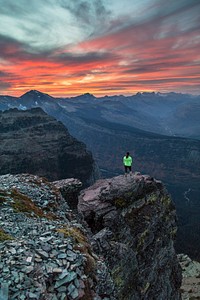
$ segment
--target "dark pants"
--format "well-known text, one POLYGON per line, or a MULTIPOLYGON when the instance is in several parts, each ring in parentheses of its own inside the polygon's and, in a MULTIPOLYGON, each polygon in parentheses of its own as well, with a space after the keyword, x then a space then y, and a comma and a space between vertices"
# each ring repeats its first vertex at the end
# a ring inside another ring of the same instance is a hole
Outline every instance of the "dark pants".
POLYGON ((128 169, 131 173, 131 166, 124 166, 125 170, 125 173, 127 173, 128 169))

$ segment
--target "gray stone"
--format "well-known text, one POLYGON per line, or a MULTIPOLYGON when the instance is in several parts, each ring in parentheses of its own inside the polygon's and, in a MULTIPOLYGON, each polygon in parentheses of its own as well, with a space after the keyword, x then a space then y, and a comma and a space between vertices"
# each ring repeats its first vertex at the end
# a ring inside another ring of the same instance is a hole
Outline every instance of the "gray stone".
POLYGON ((60 295, 60 300, 65 300, 66 298, 66 294, 64 293, 62 293, 61 297, 60 295))
POLYGON ((62 245, 58 245, 58 249, 61 249, 59 250, 63 249, 67 249, 68 248, 66 244, 60 244, 62 245))
POLYGON ((74 289, 70 294, 70 296, 73 298, 71 299, 76 299, 79 295, 79 293, 77 289, 74 289))
POLYGON ((75 289, 76 291, 76 288, 73 283, 70 283, 68 287, 67 286, 68 294, 71 296, 74 291, 75 289))
POLYGON ((3 282, 1 283, 0 296, 0 300, 8 300, 8 297, 9 287, 8 283, 3 282))
POLYGON ((12 295, 12 299, 14 299, 19 298, 17 297, 21 295, 19 294, 22 292, 18 291, 16 292, 12 295))
POLYGON ((30 292, 28 296, 29 296, 30 299, 38 299, 38 295, 31 292, 30 292))
POLYGON ((8 267, 4 267, 3 270, 4 273, 8 273, 9 272, 9 268, 8 267))
POLYGON ((53 268, 52 272, 53 270, 53 273, 62 273, 62 268, 53 268))
POLYGON ((59 279, 62 279, 71 273, 66 269, 65 268, 59 276, 59 279))
POLYGON ((17 252, 15 248, 11 248, 10 250, 9 248, 9 253, 10 251, 12 255, 16 254, 16 252, 17 252))
POLYGON ((74 280, 77 276, 78 275, 74 272, 70 272, 72 273, 69 273, 61 279, 56 281, 55 288, 57 288, 61 286, 74 280))
POLYGON ((80 287, 80 283, 78 279, 76 278, 75 277, 74 283, 77 289, 78 288, 80 287))
POLYGON ((42 258, 35 258, 35 262, 39 262, 38 263, 42 262, 42 258))
MULTIPOLYGON (((46 237, 42 236, 38 238, 40 239, 38 240, 41 240, 43 242, 48 242, 52 240, 54 238, 52 236, 46 237)), ((46 236, 46 234, 44 235, 46 236)))
POLYGON ((56 290, 60 293, 66 292, 67 291, 67 287, 66 286, 62 286, 60 287, 56 290))
POLYGON ((65 253, 59 253, 57 257, 59 259, 63 259, 67 257, 67 254, 65 253))
POLYGON ((35 250, 38 255, 44 259, 48 259, 49 257, 48 253, 40 249, 37 249, 35 250))
POLYGON ((25 271, 26 275, 27 274, 31 273, 34 269, 34 267, 32 266, 28 266, 25 271))
POLYGON ((27 257, 26 261, 29 263, 31 263, 33 259, 33 256, 28 256, 30 257, 27 257))

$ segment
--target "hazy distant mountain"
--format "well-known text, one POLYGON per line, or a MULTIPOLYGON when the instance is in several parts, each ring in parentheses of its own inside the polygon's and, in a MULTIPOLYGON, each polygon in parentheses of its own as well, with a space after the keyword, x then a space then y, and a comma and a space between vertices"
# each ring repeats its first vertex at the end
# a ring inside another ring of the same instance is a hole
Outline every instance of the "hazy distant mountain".
POLYGON ((135 95, 127 97, 123 96, 108 96, 97 98, 90 94, 86 94, 71 98, 54 98, 46 94, 33 90, 18 98, 6 96, 0 96, 0 110, 4 110, 9 108, 16 107, 23 109, 35 107, 42 107, 44 111, 60 119, 64 115, 70 113, 76 118, 85 119, 105 120, 116 123, 138 128, 147 131, 173 136, 180 136, 200 139, 200 128, 199 124, 200 114, 200 96, 195 96, 186 94, 168 93, 164 94, 158 93, 139 93, 135 95))

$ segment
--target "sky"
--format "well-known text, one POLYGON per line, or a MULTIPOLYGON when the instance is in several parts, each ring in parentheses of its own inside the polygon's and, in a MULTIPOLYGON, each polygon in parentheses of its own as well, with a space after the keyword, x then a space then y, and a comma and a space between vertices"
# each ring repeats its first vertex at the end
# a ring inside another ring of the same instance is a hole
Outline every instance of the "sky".
POLYGON ((96 96, 113 95, 130 95, 140 92, 175 92, 195 94, 200 94, 200 0, 45 0, 0 0, 0 94, 18 96, 32 89, 38 90, 56 97, 74 96, 86 93, 90 93, 96 96))

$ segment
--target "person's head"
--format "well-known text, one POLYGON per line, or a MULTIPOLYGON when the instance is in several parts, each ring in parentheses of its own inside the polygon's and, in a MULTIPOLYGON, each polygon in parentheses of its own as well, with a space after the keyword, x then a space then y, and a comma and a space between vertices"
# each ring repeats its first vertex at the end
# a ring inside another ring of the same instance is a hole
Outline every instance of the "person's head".
POLYGON ((128 151, 126 154, 126 157, 129 157, 130 153, 128 151))

